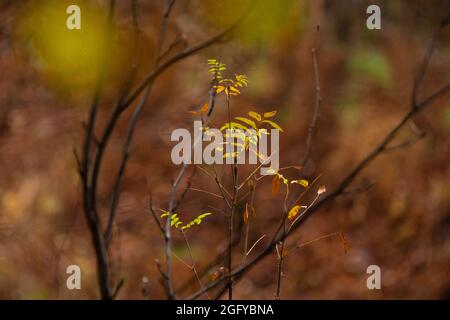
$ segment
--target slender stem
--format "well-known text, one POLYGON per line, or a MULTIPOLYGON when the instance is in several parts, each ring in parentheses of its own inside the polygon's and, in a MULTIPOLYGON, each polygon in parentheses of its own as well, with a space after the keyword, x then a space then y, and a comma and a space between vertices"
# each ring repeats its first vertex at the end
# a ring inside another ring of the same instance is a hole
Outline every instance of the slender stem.
POLYGON ((276 300, 280 300, 281 285, 283 274, 284 251, 285 242, 286 241, 281 241, 280 244, 280 249, 278 252, 278 270, 277 274, 278 274, 277 280, 277 284, 276 295, 275 296, 276 300))
MULTIPOLYGON (((196 266, 194 259, 193 260, 192 250, 186 234, 183 230, 182 233, 187 246, 191 262, 191 269, 192 269, 199 284, 201 289, 205 288, 204 287, 198 272, 196 266)), ((206 291, 205 293, 206 295, 209 300, 211 300, 210 296, 209 295, 206 291)))
POLYGON ((282 235, 283 235, 280 241, 279 240, 280 248, 278 251, 277 249, 278 256, 278 260, 277 285, 276 292, 275 296, 276 300, 280 300, 281 285, 283 274, 283 264, 285 256, 284 249, 285 245, 286 229, 286 220, 288 216, 288 209, 287 204, 289 197, 289 185, 286 185, 286 191, 283 205, 282 228, 282 235))
MULTIPOLYGON (((243 262, 245 263, 246 260, 248 255, 249 250, 248 249, 248 243, 249 237, 250 223, 251 219, 250 218, 250 213, 247 212, 248 216, 245 230, 244 245, 244 249, 243 262)), ((257 182, 255 177, 253 177, 252 182, 253 180, 251 194, 250 207, 253 213, 255 193, 256 187, 257 182)))
MULTIPOLYGON (((228 232, 228 259, 227 263, 228 281, 228 297, 231 301, 233 296, 232 281, 231 273, 232 267, 232 250, 233 228, 234 214, 236 206, 236 201, 238 194, 238 173, 236 160, 234 158, 234 149, 230 147, 231 152, 230 156, 233 162, 231 167, 231 171, 233 188, 233 194, 231 202, 231 208, 229 217, 228 232)), ((230 99, 228 93, 226 96, 227 107, 228 113, 229 123, 230 137, 231 135, 231 114, 230 99)), ((230 146, 234 146, 231 143, 230 146)))

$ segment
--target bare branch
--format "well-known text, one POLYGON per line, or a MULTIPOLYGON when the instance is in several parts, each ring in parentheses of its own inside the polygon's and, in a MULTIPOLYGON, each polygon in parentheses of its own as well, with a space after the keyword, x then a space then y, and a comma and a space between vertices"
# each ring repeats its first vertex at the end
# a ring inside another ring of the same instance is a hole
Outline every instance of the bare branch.
POLYGON ((314 73, 315 83, 315 100, 314 113, 310 125, 308 129, 308 135, 304 155, 300 165, 304 167, 307 163, 311 147, 315 129, 319 117, 320 111, 321 101, 322 101, 320 84, 319 71, 317 59, 317 44, 320 30, 320 26, 318 25, 316 30, 317 30, 314 47, 311 50, 312 60, 314 73))
POLYGON ((163 286, 165 288, 168 298, 170 299, 172 298, 172 294, 169 289, 168 284, 169 279, 167 275, 162 268, 160 261, 157 259, 155 259, 155 263, 160 274, 163 286))
MULTIPOLYGON (((109 282, 109 262, 107 250, 101 232, 101 227, 95 204, 96 200, 92 193, 92 188, 89 174, 90 164, 91 141, 94 135, 94 128, 101 94, 103 86, 106 64, 104 61, 101 66, 93 100, 90 109, 87 126, 85 130, 85 136, 83 150, 83 158, 81 162, 81 167, 80 171, 83 191, 83 202, 85 215, 92 238, 94 249, 96 254, 98 279, 99 283, 101 298, 108 300, 113 298, 109 282)), ((113 16, 115 11, 116 1, 111 0, 109 5, 108 20, 106 27, 105 25, 107 36, 106 45, 109 45, 111 25, 113 16)), ((104 55, 108 50, 105 48, 104 55)))

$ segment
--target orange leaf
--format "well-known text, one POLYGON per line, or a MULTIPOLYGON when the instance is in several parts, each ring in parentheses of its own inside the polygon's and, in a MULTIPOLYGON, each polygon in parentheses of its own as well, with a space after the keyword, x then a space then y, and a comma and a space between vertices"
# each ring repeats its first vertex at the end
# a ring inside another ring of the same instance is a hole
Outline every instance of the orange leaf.
POLYGON ((272 194, 275 195, 278 193, 280 186, 280 181, 278 177, 279 176, 275 176, 273 180, 272 181, 272 194))
POLYGON ((208 103, 204 103, 202 107, 200 108, 199 113, 202 117, 204 115, 208 112, 208 103))
POLYGON ((248 180, 247 184, 250 191, 252 191, 254 187, 254 181, 250 179, 251 180, 248 180))
POLYGON ((203 104, 201 108, 198 110, 192 110, 188 112, 195 116, 196 115, 202 116, 206 114, 208 111, 208 103, 204 103, 206 104, 203 104))
POLYGON ((248 223, 249 215, 248 208, 248 204, 246 203, 244 214, 243 217, 245 225, 246 224, 248 223))
POLYGON ((287 248, 284 248, 283 253, 282 257, 283 255, 283 258, 287 257, 289 253, 287 248))

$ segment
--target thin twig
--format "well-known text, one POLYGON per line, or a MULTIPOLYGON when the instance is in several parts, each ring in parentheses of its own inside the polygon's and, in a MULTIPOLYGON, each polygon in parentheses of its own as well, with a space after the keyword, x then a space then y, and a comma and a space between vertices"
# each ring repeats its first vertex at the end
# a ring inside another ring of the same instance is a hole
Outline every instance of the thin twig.
MULTIPOLYGON (((187 238, 187 236, 185 232, 182 232, 183 236, 187 246, 189 255, 191 260, 192 265, 191 268, 193 271, 197 279, 201 289, 204 289, 204 287, 197 270, 194 259, 192 253, 191 247, 187 238)), ((205 294, 210 301, 211 299, 209 295, 206 290, 205 294)))
MULTIPOLYGON (((234 215, 236 207, 236 202, 238 195, 238 176, 237 159, 234 159, 232 150, 230 156, 233 162, 231 166, 232 184, 233 191, 233 195, 231 201, 231 206, 228 225, 228 257, 227 262, 228 284, 228 296, 229 300, 232 300, 233 292, 233 286, 231 274, 232 270, 232 249, 233 229, 234 215)), ((226 97, 229 125, 230 131, 232 127, 231 124, 231 115, 230 98, 227 93, 226 97)))
POLYGON ((259 238, 252 246, 248 251, 247 253, 246 251, 246 256, 248 256, 260 241, 264 239, 266 236, 266 234, 265 234, 259 238))
POLYGON ((189 190, 191 190, 207 194, 212 196, 218 198, 222 199, 223 197, 220 195, 215 193, 200 189, 190 187, 189 190))
POLYGON ((176 211, 179 206, 180 206, 182 202, 185 198, 189 190, 192 190, 191 186, 193 177, 195 176, 196 172, 196 167, 194 167, 191 174, 190 175, 187 179, 186 184, 186 186, 184 190, 179 197, 175 205, 174 206, 173 210, 176 211))
POLYGON ((155 262, 158 270, 161 276, 162 282, 163 280, 163 285, 165 289, 168 296, 170 296, 171 293, 170 293, 168 285, 168 281, 169 279, 167 275, 164 271, 159 260, 157 259, 155 259, 155 262))

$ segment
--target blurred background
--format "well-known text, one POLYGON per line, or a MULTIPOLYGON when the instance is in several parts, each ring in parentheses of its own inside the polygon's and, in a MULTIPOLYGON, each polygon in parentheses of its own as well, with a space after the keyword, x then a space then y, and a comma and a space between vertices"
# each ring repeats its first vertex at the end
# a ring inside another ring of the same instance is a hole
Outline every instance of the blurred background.
MULTIPOLYGON (((448 1, 260 0, 233 37, 174 65, 157 80, 137 126, 122 190, 111 249, 112 279, 125 281, 118 299, 164 299, 165 295, 154 260, 163 260, 163 240, 148 209, 150 190, 156 207, 166 209, 170 184, 178 169, 170 160, 172 130, 181 127, 192 129, 192 116, 189 112, 207 102, 210 78, 206 59, 215 58, 227 63, 230 74, 243 73, 249 77, 249 85, 232 103, 233 116, 243 115, 250 110, 261 112, 278 110, 277 121, 282 126, 280 166, 298 166, 302 158, 314 106, 315 82, 310 50, 316 43, 323 101, 309 160, 301 175, 311 181, 316 178, 330 190, 378 144, 409 108, 414 73, 441 18, 449 10, 448 1), (366 9, 372 3, 381 7, 382 30, 368 30, 366 9), (320 25, 320 34, 317 39, 316 25, 320 25)), ((80 148, 94 85, 104 18, 107 7, 107 1, 22 1, 0 0, 0 299, 98 299, 95 258, 83 212, 80 180, 73 151, 80 148), (80 4, 84 28, 73 36, 65 27, 65 8, 73 2, 80 4), (67 290, 66 285, 66 267, 72 264, 80 265, 82 272, 82 290, 67 290)), ((400 132, 397 142, 407 141, 418 132, 426 132, 425 136, 407 148, 396 149, 381 156, 362 173, 347 192, 319 211, 288 240, 289 245, 301 244, 337 232, 343 232, 348 248, 335 236, 325 237, 292 252, 286 257, 281 299, 450 299, 450 100, 447 96, 434 104, 400 132), (368 290, 366 268, 371 264, 380 265, 382 273, 382 290, 368 290)), ((166 1, 138 1, 138 20, 141 33, 137 48, 132 42, 133 19, 129 1, 119 0, 115 16, 104 93, 101 99, 98 134, 112 110, 118 92, 133 64, 138 64, 137 80, 142 79, 151 69, 166 1)), ((243 1, 180 0, 175 3, 169 22, 164 51, 177 41, 169 54, 204 40, 233 23, 247 6, 243 1)), ((190 189, 179 211, 188 219, 208 210, 215 213, 187 234, 198 269, 203 269, 226 244, 226 221, 221 200, 190 189)), ((244 299, 274 299, 278 260, 275 251, 249 272, 235 287, 234 297, 244 299)), ((274 231, 282 211, 282 195, 272 195, 270 178, 261 181, 255 201, 256 216, 250 220, 250 243, 274 231)), ((130 115, 128 111, 115 131, 108 147, 99 185, 99 205, 106 213, 130 115)), ((420 93, 423 98, 450 80, 450 31, 448 27, 441 36, 420 93)), ((194 276, 184 262, 191 260, 183 237, 175 231, 173 272, 175 288, 182 297, 198 289, 197 281, 186 282, 194 276)), ((192 188, 218 192, 213 179, 198 171, 192 181, 192 188)), ((227 116, 224 101, 219 99, 212 121, 215 125, 225 122, 227 116)), ((208 269, 202 280, 206 285, 223 264, 208 269)), ((242 258, 242 241, 235 247, 234 258, 236 265, 242 258)), ((238 210, 237 232, 241 231, 244 203, 238 210)), ((299 179, 299 172, 294 170, 285 173, 291 179, 299 179)), ((229 181, 227 168, 219 172, 225 182, 229 181)), ((304 200, 307 205, 316 194, 313 190, 304 200)), ((255 253, 268 241, 267 237, 254 249, 255 253)))

